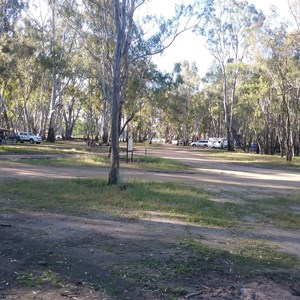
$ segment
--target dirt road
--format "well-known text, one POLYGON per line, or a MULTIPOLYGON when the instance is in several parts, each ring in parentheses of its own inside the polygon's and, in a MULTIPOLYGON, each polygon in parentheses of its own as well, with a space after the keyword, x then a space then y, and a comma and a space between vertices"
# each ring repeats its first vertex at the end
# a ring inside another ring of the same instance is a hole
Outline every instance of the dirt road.
MULTIPOLYGON (((135 170, 125 168, 121 169, 121 176, 125 179, 145 178, 158 181, 165 180, 184 182, 193 185, 210 189, 242 189, 259 192, 259 191, 268 192, 272 190, 281 193, 286 193, 300 190, 300 173, 286 169, 266 168, 247 163, 237 162, 231 162, 205 156, 205 152, 186 150, 180 147, 168 146, 169 147, 151 148, 147 150, 147 156, 154 156, 176 160, 193 167, 192 171, 168 172, 159 171, 135 170)), ((108 178, 108 168, 83 167, 77 168, 52 167, 24 165, 23 168, 1 165, 0 179, 15 178, 72 178, 95 177, 101 177, 108 178)), ((135 155, 143 156, 143 150, 135 151, 135 155)))
MULTIPOLYGON (((299 280, 281 270, 271 273, 266 269, 254 275, 242 276, 235 272, 233 262, 240 257, 230 252, 243 238, 275 243, 280 251, 300 256, 300 232, 293 230, 278 229, 269 224, 249 222, 249 228, 243 230, 205 227, 162 218, 158 215, 133 220, 104 214, 69 215, 40 212, 17 211, 10 207, 10 200, 0 198, 0 245, 0 299, 10 300, 15 299, 59 300, 68 299, 78 300, 89 299, 98 300, 139 299, 143 300, 168 299, 247 300, 251 299, 270 300, 299 300, 300 292, 299 280), (194 249, 185 246, 184 242, 199 241, 213 248, 215 252, 202 250, 198 256, 194 249)), ((148 149, 148 155, 175 159, 192 166, 192 170, 177 172, 158 172, 141 170, 121 169, 122 178, 135 179, 167 180, 182 182, 214 191, 218 196, 217 201, 240 201, 238 194, 246 193, 262 200, 270 194, 279 193, 296 193, 300 188, 300 173, 284 170, 266 169, 253 165, 238 163, 231 163, 206 157, 197 151, 186 150, 178 147, 159 148, 148 149)), ((61 178, 108 177, 108 168, 68 168, 44 167, 22 164, 22 167, 3 163, 0 170, 0 181, 22 178, 61 178)), ((142 149, 139 154, 143 155, 142 149)))

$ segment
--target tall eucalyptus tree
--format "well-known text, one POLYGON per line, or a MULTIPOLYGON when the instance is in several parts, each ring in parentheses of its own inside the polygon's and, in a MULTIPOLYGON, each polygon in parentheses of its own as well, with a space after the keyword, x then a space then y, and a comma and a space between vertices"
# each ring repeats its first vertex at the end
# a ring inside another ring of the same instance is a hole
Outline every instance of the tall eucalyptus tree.
MULTIPOLYGON (((130 72, 138 61, 150 56, 161 52, 172 44, 177 35, 195 25, 192 21, 191 7, 178 6, 174 17, 168 19, 164 19, 146 16, 146 19, 141 22, 136 18, 137 12, 148 0, 124 0, 122 1, 95 0, 91 1, 82 1, 79 11, 72 20, 68 18, 68 24, 75 28, 75 23, 77 23, 76 30, 81 37, 87 51, 95 63, 90 67, 98 73, 101 96, 99 100, 103 105, 102 115, 103 119, 103 123, 102 134, 105 139, 108 135, 107 125, 110 117, 111 125, 110 135, 111 145, 111 166, 108 183, 110 184, 116 184, 120 183, 119 169, 119 137, 121 130, 121 118, 124 105, 131 97, 127 97, 131 73, 130 72), (182 16, 187 17, 181 25, 180 21, 182 16), (146 31, 151 28, 152 34, 146 31), (152 28, 149 24, 153 24, 152 28)), ((55 93, 52 93, 52 104, 54 104, 55 93)), ((53 4, 60 0, 51 0, 53 4)), ((69 14, 73 13, 72 9, 69 9, 69 14)), ((53 41, 55 33, 53 29, 53 41)), ((54 106, 50 111, 54 112, 54 106)))
POLYGON ((95 88, 99 90, 101 96, 98 99, 102 106, 101 113, 99 117, 99 133, 104 144, 109 143, 109 127, 111 116, 112 83, 113 73, 113 61, 115 45, 114 6, 113 1, 105 0, 95 0, 93 1, 83 1, 83 7, 84 9, 81 18, 82 25, 77 29, 82 39, 88 55, 90 56, 90 79, 96 83, 95 88))
POLYGON ((297 142, 299 145, 299 128, 297 128, 297 120, 299 116, 299 88, 299 78, 300 64, 299 57, 296 52, 297 46, 292 34, 287 32, 287 27, 282 23, 280 27, 270 29, 267 26, 266 30, 267 34, 264 33, 264 36, 260 36, 260 40, 257 41, 257 45, 261 44, 264 50, 260 53, 262 66, 266 71, 279 100, 281 104, 281 113, 283 120, 282 129, 284 129, 282 139, 282 146, 287 148, 286 155, 288 161, 291 161, 294 155, 295 145, 297 142))
POLYGON ((193 112, 198 105, 195 102, 195 95, 198 90, 200 82, 200 79, 195 65, 190 65, 188 61, 184 61, 175 65, 172 88, 166 90, 164 98, 168 101, 163 101, 157 106, 161 108, 161 118, 168 122, 168 126, 175 136, 165 137, 169 140, 172 138, 181 140, 184 145, 188 145, 195 121, 193 112))
POLYGON ((167 20, 160 20, 148 18, 147 27, 152 19, 157 22, 154 27, 159 29, 147 39, 144 34, 143 28, 134 18, 137 9, 144 4, 147 0, 121 0, 123 1, 114 0, 114 7, 115 26, 116 42, 114 54, 113 69, 112 109, 111 142, 111 163, 108 184, 120 184, 119 163, 119 141, 121 113, 125 98, 128 82, 129 66, 136 60, 140 58, 162 52, 165 49, 170 46, 178 34, 192 28, 196 23, 191 24, 192 20, 192 7, 178 6, 174 17, 167 20), (185 15, 187 19, 183 26, 180 26, 180 18, 185 15))
POLYGON ((76 33, 66 20, 64 15, 64 11, 66 3, 69 5, 69 9, 71 9, 74 1, 49 0, 50 13, 50 25, 48 33, 49 43, 49 47, 46 59, 49 63, 49 71, 51 74, 52 85, 51 99, 49 111, 49 119, 47 141, 51 142, 55 142, 56 122, 56 116, 59 108, 63 105, 62 102, 63 94, 70 81, 73 76, 77 76, 76 69, 71 67, 74 54, 75 51, 80 51, 80 46, 78 45, 76 33))
POLYGON ((21 0, 1 0, 0 5, 0 39, 5 33, 10 35, 14 33, 16 21, 17 21, 20 13, 23 8, 24 8, 27 1, 21 0))
POLYGON ((237 101, 236 94, 240 65, 244 58, 247 47, 247 38, 250 32, 263 24, 264 18, 263 14, 257 11, 254 6, 245 1, 229 0, 214 0, 212 3, 212 9, 206 13, 206 24, 196 31, 205 37, 206 41, 206 45, 208 49, 221 68, 223 80, 223 96, 224 116, 226 127, 228 143, 228 151, 234 150, 234 131, 235 127, 234 120, 235 107, 237 101))
POLYGON ((13 66, 15 62, 13 48, 16 46, 14 45, 16 41, 14 38, 15 34, 15 27, 21 12, 25 7, 27 1, 19 0, 2 0, 0 3, 0 59, 1 66, 0 69, 0 121, 8 128, 13 127, 12 121, 9 117, 9 114, 6 97, 6 93, 8 86, 9 76, 14 75, 12 71, 14 68, 13 66))

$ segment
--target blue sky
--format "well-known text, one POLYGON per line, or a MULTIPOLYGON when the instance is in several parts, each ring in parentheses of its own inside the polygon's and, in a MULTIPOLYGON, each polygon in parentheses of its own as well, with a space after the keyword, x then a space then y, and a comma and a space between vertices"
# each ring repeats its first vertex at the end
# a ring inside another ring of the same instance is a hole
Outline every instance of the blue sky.
MULTIPOLYGON (((211 61, 211 54, 203 47, 201 39, 190 32, 186 32, 179 37, 177 39, 172 45, 171 47, 164 51, 163 55, 157 55, 153 57, 153 61, 157 64, 159 68, 165 71, 172 71, 175 63, 186 60, 192 62, 196 62, 200 75, 203 76, 210 65, 211 61)), ((278 9, 278 11, 283 17, 287 18, 288 14, 288 9, 286 0, 248 0, 249 2, 254 4, 257 9, 261 9, 268 17, 268 12, 271 5, 275 5, 278 9)), ((172 8, 177 0, 170 1, 166 0, 152 0, 151 4, 148 4, 149 12, 156 11, 160 14, 164 12, 172 13, 172 8)), ((183 0, 189 3, 193 0, 183 0)))
MULTIPOLYGON (((200 76, 204 75, 211 63, 211 55, 205 48, 199 36, 195 36, 192 32, 186 32, 177 38, 170 48, 169 48, 161 55, 157 55, 153 57, 153 61, 157 64, 160 69, 166 71, 172 71, 175 63, 186 60, 190 62, 195 62, 198 68, 200 76)), ((186 3, 193 3, 194 0, 151 0, 147 4, 142 6, 143 13, 156 14, 168 16, 172 15, 174 10, 174 4, 183 2, 186 3)), ((268 11, 271 5, 274 5, 278 7, 278 12, 284 16, 287 16, 288 10, 286 0, 248 0, 248 2, 253 3, 257 9, 261 9, 268 16, 268 11)), ((47 0, 30 0, 35 3, 40 7, 43 7, 43 3, 47 0)), ((48 14, 49 10, 43 10, 43 14, 48 14)))

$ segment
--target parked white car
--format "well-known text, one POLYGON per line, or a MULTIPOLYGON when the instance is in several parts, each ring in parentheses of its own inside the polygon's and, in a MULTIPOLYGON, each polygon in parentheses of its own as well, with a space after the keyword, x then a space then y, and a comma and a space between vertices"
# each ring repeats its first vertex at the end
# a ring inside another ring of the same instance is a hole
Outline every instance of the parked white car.
POLYGON ((208 146, 208 140, 199 140, 195 142, 190 143, 192 144, 189 144, 193 147, 202 147, 207 148, 208 146))
POLYGON ((34 133, 28 132, 19 132, 19 134, 17 136, 17 141, 20 141, 22 143, 26 142, 30 142, 30 144, 35 144, 33 143, 40 144, 42 142, 42 138, 39 136, 32 134, 34 133))

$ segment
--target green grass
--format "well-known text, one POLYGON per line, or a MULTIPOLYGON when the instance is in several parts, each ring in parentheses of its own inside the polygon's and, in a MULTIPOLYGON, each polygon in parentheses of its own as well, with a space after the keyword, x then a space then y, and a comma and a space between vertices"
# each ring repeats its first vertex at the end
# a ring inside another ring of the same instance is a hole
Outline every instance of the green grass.
MULTIPOLYGON (((56 141, 55 143, 51 143, 44 141, 40 144, 34 144, 24 143, 8 144, 0 146, 0 154, 48 154, 48 155, 53 154, 77 154, 96 153, 94 154, 101 153, 108 153, 110 147, 104 146, 98 147, 93 147, 87 146, 86 142, 78 140, 80 141, 56 141)), ((119 146, 123 146, 122 142, 119 146)))
POLYGON ((148 157, 140 156, 138 157, 134 157, 133 162, 131 163, 126 163, 126 159, 122 156, 121 161, 123 167, 132 168, 152 170, 171 170, 182 171, 191 170, 191 167, 188 166, 184 164, 173 160, 155 157, 147 156, 148 157))
POLYGON ((98 167, 100 166, 105 167, 109 166, 109 159, 104 155, 84 154, 80 154, 74 155, 68 155, 53 157, 49 157, 45 158, 41 157, 35 158, 27 158, 26 160, 22 159, 17 160, 16 162, 24 164, 43 166, 60 167, 75 167, 73 168, 80 167, 98 167))
POLYGON ((272 155, 263 155, 252 153, 246 153, 242 151, 229 152, 224 150, 216 149, 207 149, 209 150, 204 150, 199 154, 202 155, 227 160, 233 162, 248 163, 252 163, 257 164, 268 167, 286 167, 293 168, 300 171, 300 157, 294 157, 292 162, 287 162, 286 157, 282 157, 278 154, 272 155))
MULTIPOLYGON (((58 180, 27 180, 5 181, 5 188, 0 190, 0 197, 2 204, 0 211, 18 210, 51 212, 78 215, 93 212, 105 212, 135 218, 156 214, 160 217, 173 218, 206 226, 231 227, 243 232, 245 216, 253 216, 261 221, 280 227, 299 229, 300 225, 299 215, 294 214, 291 207, 300 205, 299 194, 253 200, 244 195, 235 195, 243 200, 239 203, 220 203, 213 200, 216 195, 199 189, 171 183, 160 183, 140 181, 125 182, 126 189, 121 189, 117 186, 108 186, 106 180, 94 179, 63 179, 58 180)), ((126 255, 127 248, 120 244, 118 249, 115 244, 107 244, 107 251, 124 254, 124 260, 115 264, 111 263, 109 277, 94 277, 89 279, 95 287, 101 286, 120 299, 124 291, 116 283, 126 275, 127 280, 142 283, 150 294, 159 291, 168 295, 169 299, 177 299, 186 291, 175 284, 207 274, 219 276, 229 275, 242 276, 263 276, 270 274, 286 279, 292 278, 299 281, 299 259, 292 255, 280 252, 276 244, 268 241, 244 237, 226 239, 226 243, 212 246, 203 237, 191 238, 189 234, 187 239, 179 238, 171 243, 161 243, 161 248, 151 250, 151 255, 143 255, 143 249, 137 248, 141 255, 133 259, 130 255, 126 255)), ((53 271, 21 273, 19 277, 20 283, 30 286, 43 286, 44 283, 60 287, 62 280, 55 264, 50 264, 53 271)))
POLYGON ((300 219, 299 215, 293 210, 293 206, 300 207, 300 201, 299 192, 294 194, 286 195, 275 195, 271 197, 259 199, 249 199, 245 198, 246 203, 244 207, 244 211, 241 216, 249 215, 247 216, 254 216, 258 221, 266 223, 270 223, 278 227, 284 228, 299 229, 300 227, 300 219))
POLYGON ((153 250, 154 254, 151 257, 141 254, 140 258, 130 259, 125 259, 122 263, 112 266, 111 273, 115 278, 120 278, 125 277, 142 282, 148 291, 159 291, 167 295, 166 299, 177 299, 181 296, 187 294, 186 290, 179 284, 187 281, 192 285, 198 283, 197 278, 214 275, 217 278, 233 275, 240 278, 249 278, 259 276, 270 276, 288 280, 292 278, 299 281, 299 271, 300 261, 296 256, 280 252, 276 244, 251 238, 232 238, 226 242, 230 245, 229 250, 223 249, 223 245, 213 247, 206 244, 206 240, 191 239, 189 238, 170 245, 164 245, 163 255, 158 251, 153 250), (172 277, 172 283, 169 282, 172 277))
MULTIPOLYGON (((17 156, 12 160, 19 163, 43 166, 68 167, 93 166, 97 167, 102 166, 109 166, 110 162, 108 157, 109 153, 109 147, 104 146, 92 147, 87 146, 85 142, 81 141, 77 142, 73 141, 61 141, 54 143, 50 143, 44 142, 39 145, 30 145, 29 143, 10 145, 4 145, 0 146, 0 154, 7 154, 28 155, 27 159, 22 159, 17 156), (30 155, 40 155, 35 157, 30 157, 30 155)), ((122 167, 153 170, 189 170, 190 167, 179 162, 161 158, 148 156, 139 156, 134 154, 133 158, 133 162, 126 162, 126 152, 120 152, 120 163, 122 167)), ((124 144, 120 142, 120 149, 124 149, 124 144)))
POLYGON ((212 269, 217 271, 221 271, 227 273, 240 273, 246 275, 268 272, 283 269, 287 269, 292 270, 297 264, 299 267, 300 261, 296 256, 277 251, 278 246, 274 243, 251 238, 238 238, 229 240, 230 246, 230 251, 218 248, 213 248, 206 245, 203 241, 195 240, 187 240, 180 243, 183 245, 194 250, 194 260, 206 270, 212 269))
POLYGON ((61 287, 61 285, 58 274, 57 274, 50 270, 46 270, 41 273, 42 274, 37 274, 37 272, 24 272, 20 273, 17 279, 23 284, 30 287, 39 287, 46 283, 49 283, 57 287, 61 287))
POLYGON ((28 144, 29 145, 21 144, 19 145, 1 145, 0 148, 0 154, 40 154, 45 153, 45 147, 42 148, 41 146, 37 147, 36 145, 32 145, 28 144))
MULTIPOLYGON (((1 207, 0 212, 15 210, 40 211, 78 215, 93 212, 106 212, 133 218, 156 216, 180 220, 195 224, 237 229, 242 232, 257 221, 259 227, 267 225, 296 230, 300 229, 300 217, 292 208, 300 206, 300 194, 280 195, 261 195, 257 198, 250 194, 235 193, 229 196, 242 200, 233 203, 217 201, 221 194, 208 193, 200 189, 172 183, 163 183, 140 181, 123 182, 126 189, 122 189, 118 186, 107 186, 107 180, 93 179, 82 179, 38 180, 23 180, 5 181, 5 187, 0 190, 1 207), (254 220, 249 224, 247 220, 250 216, 254 220)), ((168 295, 169 299, 177 299, 187 292, 176 284, 189 278, 197 278, 206 274, 254 276, 267 274, 297 278, 299 277, 299 261, 296 257, 279 251, 275 243, 249 238, 229 238, 224 245, 211 246, 207 240, 197 239, 178 240, 174 243, 165 244, 152 255, 133 259, 124 255, 124 261, 111 266, 110 278, 105 281, 102 277, 94 277, 94 286, 101 286, 117 297, 122 297, 123 289, 114 283, 124 276, 142 283, 144 288, 155 294, 158 290, 168 295), (170 277, 175 283, 173 287, 170 283, 170 277)), ((58 144, 54 146, 45 144, 40 147, 29 145, 19 147, 25 154, 37 150, 43 153, 53 153, 64 154, 55 158, 25 160, 26 163, 45 165, 75 167, 80 166, 104 166, 108 164, 106 149, 85 149, 72 144, 67 149, 58 144)), ((125 156, 121 155, 121 162, 125 167, 170 170, 187 170, 186 166, 164 159, 149 157, 136 157, 133 163, 125 164, 125 156)), ((53 263, 53 271, 20 273, 19 279, 24 285, 41 287, 44 283, 60 287, 60 273, 56 271, 53 263)), ((256 163, 256 159, 260 159, 265 156, 233 153, 226 153, 216 150, 215 155, 225 159, 231 159, 242 162, 250 157, 255 163, 264 164, 263 160, 256 163)), ((117 249, 114 244, 108 251, 126 251, 127 248, 117 249)), ((10 149, 0 148, 0 153, 10 153, 10 149)))
MULTIPOLYGON (((48 157, 44 158, 42 157, 21 159, 15 159, 14 161, 19 163, 26 164, 43 166, 62 167, 88 167, 86 166, 95 167, 108 167, 110 163, 109 159, 107 154, 98 154, 92 153, 74 154, 70 155, 66 155, 53 157, 48 157)), ((183 170, 190 170, 190 167, 176 161, 161 158, 153 157, 149 157, 149 155, 146 159, 143 157, 134 156, 133 162, 126 163, 126 158, 124 155, 120 157, 120 163, 122 167, 139 169, 156 170, 174 170, 178 171, 183 170)))
POLYGON ((39 154, 49 154, 47 155, 54 154, 72 154, 85 153, 88 151, 81 145, 76 143, 62 144, 57 143, 53 144, 44 142, 43 143, 39 145, 26 143, 22 144, 6 145, 1 145, 0 148, 0 154, 18 154, 22 155, 39 154))
MULTIPOLYGON (((229 198, 239 199, 236 203, 226 202, 226 208, 231 211, 231 215, 233 219, 247 227, 247 224, 251 223, 268 224, 282 228, 296 229, 300 229, 300 221, 299 214, 293 207, 300 209, 300 196, 299 192, 284 195, 282 194, 274 194, 272 195, 268 193, 262 194, 261 192, 256 195, 255 192, 250 194, 237 192, 233 193, 228 192, 229 198)), ((222 194, 226 197, 227 193, 223 191, 222 194)), ((217 194, 215 199, 218 199, 217 194)))
POLYGON ((151 211, 159 212, 167 217, 177 218, 193 222, 203 222, 209 224, 229 225, 228 216, 224 217, 220 215, 220 204, 209 201, 209 195, 203 191, 195 189, 184 188, 178 185, 169 183, 140 182, 131 182, 126 185, 126 190, 122 190, 118 187, 108 186, 106 181, 93 179, 70 179, 66 180, 27 180, 11 182, 6 182, 6 188, 0 194, 14 201, 15 205, 34 210, 64 211, 72 213, 76 212, 95 211, 109 211, 136 217, 151 211), (210 207, 215 205, 215 210, 210 207))
MULTIPOLYGON (((68 154, 74 154, 76 160, 80 154, 82 160, 82 165, 93 165, 91 164, 99 165, 99 161, 94 157, 101 155, 104 157, 108 157, 108 153, 109 147, 104 146, 98 147, 88 147, 84 141, 61 141, 54 143, 50 143, 44 142, 39 145, 31 145, 27 143, 11 145, 0 145, 0 154, 22 154, 26 155, 35 154, 42 154, 49 155, 58 154, 66 156, 68 154)), ((200 149, 190 149, 191 151, 198 152, 202 156, 208 156, 231 161, 231 162, 242 163, 252 163, 268 167, 285 167, 292 168, 296 170, 300 170, 300 157, 294 157, 292 162, 287 162, 285 157, 281 157, 280 155, 263 155, 251 153, 247 153, 240 151, 230 152, 218 149, 200 149)), ((134 164, 126 164, 126 167, 134 168, 161 169, 175 169, 173 170, 187 169, 188 167, 184 165, 159 158, 139 156, 139 157, 134 155, 134 164)), ((73 164, 68 161, 72 160, 71 156, 68 158, 64 157, 57 160, 50 161, 50 159, 45 160, 41 159, 29 160, 31 164, 50 164, 54 166, 64 165, 69 166, 73 164)), ((120 155, 121 162, 125 163, 125 152, 121 152, 120 155)), ((108 159, 104 160, 102 157, 100 165, 109 164, 108 159)), ((120 143, 120 147, 123 148, 127 146, 123 143, 120 143)), ((136 145, 137 148, 143 149, 142 145, 136 145)), ((160 147, 157 145, 149 145, 153 148, 160 147)), ((77 161, 76 161, 76 166, 81 164, 77 161)))
MULTIPOLYGON (((0 193, 1 198, 12 200, 15 208, 25 208, 31 210, 42 210, 72 213, 82 213, 92 211, 103 211, 126 215, 130 217, 136 217, 153 214, 170 218, 174 218, 188 222, 212 226, 228 227, 237 226, 243 223, 245 217, 252 216, 264 223, 272 223, 277 226, 287 228, 300 228, 300 216, 293 212, 292 207, 300 204, 299 197, 277 197, 261 200, 245 200, 240 203, 221 203, 214 201, 214 195, 199 189, 171 183, 163 183, 139 181, 125 182, 126 189, 122 190, 117 186, 108 186, 106 180, 90 179, 61 179, 59 180, 24 180, 5 183, 5 188, 0 193)), ((2 210, 8 209, 3 205, 2 210)))

